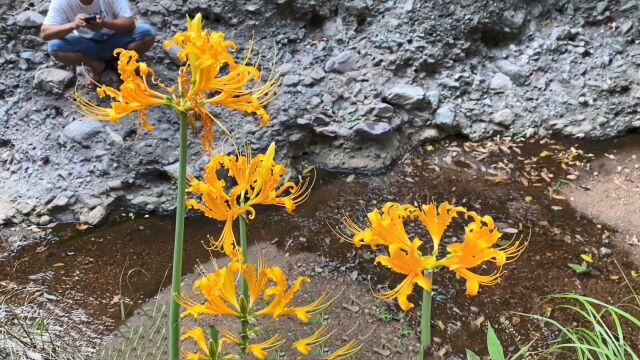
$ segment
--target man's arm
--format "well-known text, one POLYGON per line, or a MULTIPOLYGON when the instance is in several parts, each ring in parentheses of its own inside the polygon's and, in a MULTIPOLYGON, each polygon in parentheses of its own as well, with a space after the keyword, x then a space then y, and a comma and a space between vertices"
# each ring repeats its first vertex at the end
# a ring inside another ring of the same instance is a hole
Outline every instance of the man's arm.
POLYGON ((87 28, 93 31, 97 31, 103 28, 115 31, 115 32, 130 33, 135 30, 135 22, 133 17, 123 17, 112 20, 107 20, 99 17, 95 23, 87 24, 86 25, 87 28))
POLYGON ((75 30, 85 26, 84 18, 88 15, 84 14, 79 14, 75 17, 74 21, 69 23, 60 25, 52 24, 43 24, 40 31, 40 34, 43 40, 47 41, 55 39, 59 39, 63 38, 67 35, 75 30))
POLYGON ((116 32, 134 32, 136 25, 133 17, 122 17, 114 20, 103 20, 103 26, 108 29, 112 30, 116 32))

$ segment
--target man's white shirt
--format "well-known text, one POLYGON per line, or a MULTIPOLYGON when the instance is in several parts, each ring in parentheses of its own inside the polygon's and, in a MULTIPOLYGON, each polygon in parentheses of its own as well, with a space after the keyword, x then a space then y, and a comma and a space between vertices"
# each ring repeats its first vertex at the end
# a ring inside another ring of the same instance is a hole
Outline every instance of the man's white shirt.
MULTIPOLYGON (((78 14, 83 13, 89 15, 99 15, 108 20, 112 20, 124 17, 132 17, 133 13, 131 11, 127 0, 93 0, 92 4, 88 5, 84 5, 78 0, 52 0, 46 17, 43 24, 62 25, 72 22, 78 14)), ((98 32, 94 32, 86 28, 81 28, 74 31, 74 34, 84 37, 99 40, 106 40, 114 31, 107 29, 102 29, 98 32)))

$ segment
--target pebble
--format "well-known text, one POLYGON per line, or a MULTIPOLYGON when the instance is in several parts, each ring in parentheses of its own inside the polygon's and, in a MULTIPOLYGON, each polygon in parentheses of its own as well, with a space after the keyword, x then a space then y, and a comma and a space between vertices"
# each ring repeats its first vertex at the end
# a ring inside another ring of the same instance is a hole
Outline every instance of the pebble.
POLYGON ((599 250, 599 256, 604 259, 611 257, 612 253, 613 253, 612 250, 606 247, 601 247, 599 250))

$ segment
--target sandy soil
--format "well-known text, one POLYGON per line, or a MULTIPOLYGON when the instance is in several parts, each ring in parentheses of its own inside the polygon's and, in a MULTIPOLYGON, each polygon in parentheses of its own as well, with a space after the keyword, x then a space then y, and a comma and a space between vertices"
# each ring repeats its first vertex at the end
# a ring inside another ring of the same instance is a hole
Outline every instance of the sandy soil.
POLYGON ((617 248, 630 254, 632 259, 640 265, 640 143, 635 147, 626 147, 622 149, 612 149, 594 161, 591 165, 591 170, 574 185, 564 187, 563 191, 572 205, 579 211, 616 229, 615 233, 611 234, 611 241, 617 248))

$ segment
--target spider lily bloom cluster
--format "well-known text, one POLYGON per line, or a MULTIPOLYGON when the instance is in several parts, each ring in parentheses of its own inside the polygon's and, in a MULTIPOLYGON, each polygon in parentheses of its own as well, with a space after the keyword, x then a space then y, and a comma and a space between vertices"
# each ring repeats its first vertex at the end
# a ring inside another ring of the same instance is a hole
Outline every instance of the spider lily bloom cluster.
MULTIPOLYGON (((179 302, 185 309, 181 317, 191 316, 199 320, 203 316, 231 316, 254 323, 259 316, 269 316, 276 320, 280 317, 292 316, 305 323, 309 322, 311 316, 327 308, 332 301, 325 292, 316 300, 307 305, 295 306, 290 305, 304 283, 309 281, 308 277, 300 276, 289 286, 284 272, 278 266, 266 267, 260 262, 257 268, 249 263, 244 263, 233 257, 228 265, 204 276, 193 284, 194 293, 203 297, 205 302, 198 302, 186 296, 180 297, 179 302), (248 288, 248 299, 238 293, 239 277, 245 280, 248 288), (263 300, 266 305, 258 310, 258 300, 263 300)), ((218 359, 227 359, 221 349, 223 344, 234 344, 259 359, 265 359, 268 352, 286 343, 278 334, 261 343, 251 343, 247 333, 239 338, 228 331, 222 331, 214 351, 207 343, 202 329, 194 328, 185 334, 182 339, 193 339, 202 352, 184 354, 187 359, 218 359)), ((310 337, 297 341, 292 346, 303 355, 308 355, 311 350, 327 340, 334 333, 324 334, 327 328, 323 326, 310 337)), ((352 341, 325 359, 342 359, 352 355, 361 348, 356 341, 352 341)), ((254 333, 256 329, 245 329, 249 333, 254 333)))
POLYGON ((362 228, 345 215, 343 221, 353 236, 342 236, 357 247, 368 245, 374 249, 378 246, 388 246, 389 256, 379 255, 374 261, 406 276, 396 288, 381 293, 380 298, 387 300, 397 299, 401 308, 407 311, 415 306, 407 299, 416 284, 430 292, 432 288, 431 280, 424 274, 429 274, 439 267, 447 268, 466 280, 466 294, 472 296, 477 294, 480 285, 493 285, 499 281, 499 277, 503 274, 502 267, 505 263, 518 257, 527 245, 518 241, 513 241, 503 247, 495 247, 502 234, 495 228, 492 218, 488 216, 480 216, 461 207, 456 207, 445 202, 439 205, 430 204, 417 207, 390 202, 385 204, 381 210, 376 209, 368 214, 368 227, 362 228), (473 220, 466 227, 463 242, 446 245, 447 255, 438 258, 440 242, 448 226, 460 213, 464 213, 465 217, 473 220), (431 255, 424 255, 420 249, 423 242, 419 238, 410 239, 405 229, 405 221, 418 219, 430 235, 433 245, 431 255), (498 269, 490 275, 480 275, 470 270, 488 261, 495 263, 498 269))
POLYGON ((212 240, 212 249, 221 250, 228 256, 237 257, 239 253, 233 230, 233 221, 247 212, 249 219, 253 219, 255 215, 254 205, 272 205, 283 206, 289 214, 300 204, 308 198, 313 181, 289 182, 280 185, 283 175, 287 172, 285 166, 275 161, 275 144, 272 143, 266 153, 252 157, 248 148, 245 154, 239 156, 218 154, 213 156, 210 161, 205 167, 205 173, 203 181, 192 178, 187 193, 199 195, 202 200, 188 199, 187 207, 199 210, 206 216, 216 220, 225 222, 224 230, 217 240, 212 240), (232 184, 228 184, 225 180, 218 177, 219 169, 225 169, 232 184))
POLYGON ((224 33, 202 30, 202 17, 199 13, 195 18, 188 20, 188 31, 176 34, 165 46, 177 45, 180 49, 178 57, 186 61, 185 65, 179 69, 177 83, 169 87, 158 80, 153 70, 148 67, 146 63, 138 61, 138 54, 134 51, 117 49, 114 54, 119 57, 118 68, 122 82, 119 89, 100 84, 97 90, 99 97, 109 96, 112 100, 110 107, 96 106, 79 93, 74 94, 75 101, 85 114, 95 119, 116 122, 126 114, 137 113, 139 126, 150 132, 153 128, 147 121, 147 111, 149 107, 161 105, 170 107, 181 113, 186 114, 191 124, 198 118, 202 123, 201 139, 206 150, 210 150, 213 139, 213 122, 226 131, 220 123, 207 109, 207 105, 216 105, 258 115, 263 126, 269 122, 269 115, 263 107, 274 97, 279 80, 271 77, 265 83, 247 89, 247 84, 260 82, 261 76, 260 71, 255 67, 246 65, 252 48, 250 47, 242 63, 237 63, 231 53, 236 50, 236 43, 224 39, 224 33))

